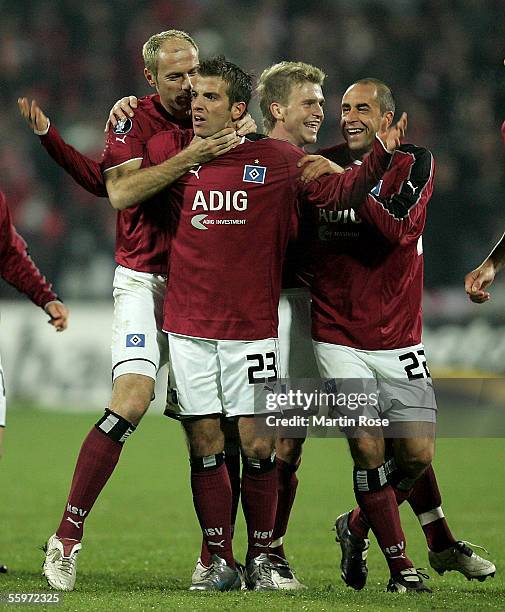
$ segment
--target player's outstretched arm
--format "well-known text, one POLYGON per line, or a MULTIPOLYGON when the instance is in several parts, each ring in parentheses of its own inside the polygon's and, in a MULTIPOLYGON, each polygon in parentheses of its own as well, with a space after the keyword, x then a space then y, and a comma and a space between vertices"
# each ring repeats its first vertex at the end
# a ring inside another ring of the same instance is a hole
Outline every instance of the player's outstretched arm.
POLYGON ((102 169, 99 163, 84 155, 64 141, 47 116, 33 99, 30 104, 27 98, 18 98, 18 105, 21 116, 27 121, 34 133, 38 135, 42 145, 53 159, 59 165, 82 187, 87 191, 98 197, 108 197, 102 174, 102 169))
POLYGON ((318 178, 326 174, 342 173, 345 171, 342 167, 335 163, 320 155, 306 154, 297 163, 297 167, 304 167, 300 179, 305 182, 309 182, 318 178))
POLYGON ((505 234, 504 234, 489 256, 484 261, 481 265, 474 270, 468 273, 465 277, 465 290, 471 301, 481 304, 487 301, 491 298, 491 294, 486 290, 493 282, 496 275, 505 265, 505 234))
MULTIPOLYGON (((33 303, 42 308, 51 302, 60 303, 57 294, 52 290, 52 286, 45 278, 29 255, 25 241, 17 232, 12 222, 11 214, 4 196, 0 191, 0 275, 3 279, 29 298, 33 303)), ((58 315, 57 309, 53 313, 59 321, 57 326, 61 326, 64 322, 61 318, 61 311, 58 315)))
POLYGON ((48 323, 54 327, 57 332, 61 332, 68 328, 68 322, 69 312, 67 307, 61 302, 56 300, 47 303, 44 308, 46 312, 50 317, 48 323))
POLYGON ((192 168, 207 162, 228 151, 239 143, 240 139, 234 128, 228 127, 205 139, 195 137, 188 146, 162 163, 146 168, 140 168, 141 161, 137 160, 119 166, 106 171, 105 178, 110 202, 114 209, 121 210, 129 208, 147 200, 169 186, 192 168))
POLYGON ((352 208, 358 210, 364 203, 369 192, 382 177, 391 164, 393 153, 386 149, 381 139, 375 138, 371 152, 355 172, 346 172, 322 176, 318 180, 307 183, 299 180, 300 170, 296 166, 295 183, 300 197, 306 201, 319 207, 325 207, 335 210, 342 210, 352 208))

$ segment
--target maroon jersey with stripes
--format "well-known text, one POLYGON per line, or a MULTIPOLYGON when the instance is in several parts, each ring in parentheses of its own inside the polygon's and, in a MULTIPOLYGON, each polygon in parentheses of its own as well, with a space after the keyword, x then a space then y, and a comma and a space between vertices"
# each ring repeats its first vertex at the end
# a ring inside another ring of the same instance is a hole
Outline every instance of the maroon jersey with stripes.
MULTIPOLYGON (((382 350, 402 348, 420 343, 422 331, 423 256, 422 237, 426 216, 426 207, 433 191, 434 160, 429 150, 405 143, 394 154, 391 166, 357 210, 339 211, 319 210, 312 214, 314 251, 312 260, 313 338, 318 341, 344 345, 365 350, 382 350)), ((352 174, 359 172, 359 164, 351 161, 347 147, 341 145, 320 151, 324 156, 344 167, 352 174)))
MULTIPOLYGON (((101 163, 96 162, 85 156, 63 141, 55 128, 51 126, 47 135, 40 137, 42 144, 57 163, 61 166, 84 188, 95 195, 108 197, 102 172, 134 159, 142 159, 147 141, 155 134, 161 131, 191 128, 190 120, 180 121, 171 116, 162 105, 158 93, 139 99, 135 116, 120 123, 118 127, 109 129, 101 163)), ((145 202, 135 206, 118 212, 116 224, 116 250, 115 259, 118 264, 137 271, 160 274, 166 273, 168 234, 159 232, 158 228, 165 223, 166 210, 150 202, 145 202)))
POLYGON ((4 194, 0 191, 0 274, 2 278, 22 293, 26 295, 38 306, 43 307, 50 302, 58 299, 57 295, 53 292, 51 287, 27 253, 27 246, 24 240, 17 232, 12 222, 11 217, 4 194))
MULTIPOLYGON (((291 144, 273 139, 264 138, 245 141, 230 152, 190 171, 168 189, 166 206, 179 213, 177 227, 171 244, 170 271, 165 301, 164 330, 194 337, 228 340, 250 340, 277 337, 279 296, 281 285, 282 263, 292 228, 292 222, 302 200, 317 206, 329 205, 335 208, 347 208, 362 200, 385 171, 391 159, 378 140, 372 153, 358 173, 326 176, 307 185, 298 179, 302 171, 295 165, 304 152, 291 144)), ((152 138, 147 148, 150 162, 156 164, 173 155, 186 141, 179 135, 169 132, 152 138)))

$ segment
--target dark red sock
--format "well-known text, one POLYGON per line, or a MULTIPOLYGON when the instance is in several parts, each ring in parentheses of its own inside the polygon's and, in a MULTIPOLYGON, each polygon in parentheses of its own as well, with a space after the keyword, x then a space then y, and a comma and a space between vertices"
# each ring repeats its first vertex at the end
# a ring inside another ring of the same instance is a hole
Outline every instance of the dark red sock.
MULTIPOLYGON (((348 523, 350 531, 354 534, 364 539, 368 538, 370 526, 362 510, 358 506, 351 511, 348 523)), ((400 490, 395 487, 392 487, 393 489, 398 506, 400 506, 409 496, 412 490, 400 490)))
POLYGON ((201 470, 191 470, 191 485, 195 509, 210 556, 215 554, 224 559, 230 567, 235 567, 232 547, 231 526, 230 521, 231 515, 232 495, 230 481, 226 467, 223 462, 219 467, 210 469, 206 468, 201 470))
POLYGON ((419 520, 426 537, 429 549, 435 552, 440 552, 452 546, 456 541, 446 521, 441 508, 441 496, 435 474, 432 466, 430 465, 416 482, 408 499, 408 501, 419 520))
POLYGON ((358 506, 352 510, 348 520, 348 525, 351 532, 355 535, 360 537, 364 539, 368 538, 369 532, 370 527, 362 510, 358 506))
POLYGON ((397 574, 402 570, 414 566, 406 554, 406 539, 401 525, 398 506, 393 488, 388 484, 384 485, 385 479, 383 466, 380 467, 372 470, 362 470, 355 468, 354 473, 354 484, 356 500, 363 511, 385 557, 392 575, 397 574))
POLYGON ((77 540, 82 540, 84 523, 97 498, 111 475, 118 461, 123 445, 113 440, 94 426, 84 441, 79 454, 73 477, 70 491, 65 510, 56 534, 59 538, 69 538, 77 540))
POLYGON ((273 544, 271 548, 271 553, 278 555, 283 558, 286 558, 282 540, 286 533, 292 507, 295 499, 298 483, 298 479, 296 474, 299 464, 292 465, 278 458, 276 460, 278 497, 273 536, 273 544))
MULTIPOLYGON (((227 443, 225 454, 225 462, 231 484, 232 496, 231 519, 231 534, 233 539, 234 531, 238 507, 240 499, 241 480, 240 475, 240 467, 241 465, 239 447, 235 445, 235 448, 230 448, 227 443)), ((212 554, 209 550, 205 538, 202 538, 202 542, 200 556, 200 561, 205 567, 210 567, 212 554)))
POLYGON ((263 553, 270 553, 269 547, 272 540, 275 521, 277 502, 277 472, 273 461, 271 468, 266 470, 260 469, 244 465, 244 470, 242 476, 242 504, 248 532, 248 547, 246 559, 247 563, 251 559, 263 553))

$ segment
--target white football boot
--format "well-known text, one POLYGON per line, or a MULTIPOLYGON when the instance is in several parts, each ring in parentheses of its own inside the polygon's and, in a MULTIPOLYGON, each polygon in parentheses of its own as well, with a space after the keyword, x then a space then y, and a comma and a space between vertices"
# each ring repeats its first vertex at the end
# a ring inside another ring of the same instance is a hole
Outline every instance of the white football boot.
POLYGON ((49 539, 44 549, 46 554, 43 566, 43 574, 46 578, 48 583, 52 588, 63 591, 73 591, 76 579, 76 565, 77 555, 82 546, 80 541, 68 539, 61 540, 54 534, 49 539))
POLYGON ((286 559, 274 554, 269 554, 269 557, 273 564, 271 571, 272 575, 272 580, 279 590, 302 590, 307 588, 304 584, 299 581, 286 559))
MULTIPOLYGON (((454 545, 441 552, 428 551, 428 556, 431 567, 441 575, 447 571, 458 571, 464 575, 468 580, 476 579, 482 582, 489 576, 494 577, 496 570, 495 564, 479 556, 468 546, 469 542, 463 541, 457 541, 454 545)), ((473 544, 471 545, 479 548, 484 548, 473 544)))

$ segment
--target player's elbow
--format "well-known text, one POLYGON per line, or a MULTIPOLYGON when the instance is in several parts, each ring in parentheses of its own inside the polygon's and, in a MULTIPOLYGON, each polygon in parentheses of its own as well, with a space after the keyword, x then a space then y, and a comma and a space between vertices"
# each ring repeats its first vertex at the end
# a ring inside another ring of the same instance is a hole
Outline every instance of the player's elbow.
POLYGON ((111 206, 116 210, 123 210, 131 206, 130 200, 127 194, 122 189, 112 186, 108 186, 107 189, 108 196, 111 206))

